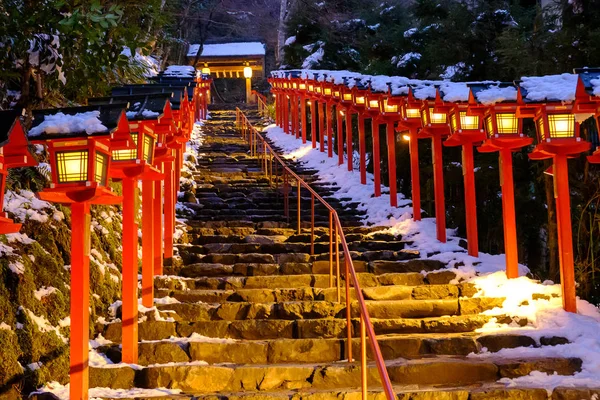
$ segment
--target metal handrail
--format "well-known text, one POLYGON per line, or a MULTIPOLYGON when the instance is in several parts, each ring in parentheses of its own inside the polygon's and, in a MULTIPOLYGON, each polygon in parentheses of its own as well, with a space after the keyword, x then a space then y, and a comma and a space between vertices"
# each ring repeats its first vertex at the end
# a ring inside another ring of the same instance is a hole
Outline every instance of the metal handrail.
POLYGON ((367 399, 367 368, 366 337, 368 336, 369 342, 387 400, 392 400, 396 398, 381 352, 368 311, 338 214, 335 209, 310 187, 303 179, 290 169, 281 157, 277 154, 240 109, 236 107, 236 126, 241 133, 243 138, 249 142, 251 156, 257 156, 259 164, 269 180, 269 184, 273 185, 273 160, 275 160, 275 188, 279 188, 278 164, 280 164, 284 197, 284 213, 289 220, 289 196, 288 185, 291 191, 291 181, 295 180, 297 188, 297 233, 301 234, 301 188, 305 188, 311 195, 311 254, 314 255, 315 199, 329 210, 329 286, 333 287, 333 243, 335 240, 335 262, 337 295, 337 302, 341 302, 339 249, 340 243, 345 260, 344 274, 347 328, 347 361, 352 363, 352 332, 349 276, 355 290, 360 312, 361 376, 362 398, 367 399))
POLYGON ((251 94, 256 96, 256 102, 257 100, 259 114, 264 117, 268 115, 268 109, 267 100, 266 96, 260 93, 255 90, 251 90, 251 94))

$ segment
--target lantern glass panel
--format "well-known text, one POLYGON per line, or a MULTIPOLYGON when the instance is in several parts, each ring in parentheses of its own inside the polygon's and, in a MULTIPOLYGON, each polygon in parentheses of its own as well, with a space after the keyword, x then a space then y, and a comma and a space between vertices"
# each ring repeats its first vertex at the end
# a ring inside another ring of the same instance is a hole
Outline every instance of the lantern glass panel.
POLYGON ((451 116, 451 123, 452 131, 454 132, 458 130, 457 121, 456 113, 452 113, 451 116))
POLYGON ((544 122, 544 118, 542 117, 536 121, 536 124, 539 135, 540 136, 542 140, 546 140, 546 134, 544 122))
POLYGON ((78 150, 76 151, 62 151, 56 153, 57 172, 58 178, 58 183, 66 183, 87 181, 88 171, 88 164, 89 150, 78 150))
POLYGON ((105 186, 107 185, 108 169, 108 155, 104 153, 100 152, 96 152, 95 165, 95 179, 100 185, 105 186))
POLYGON ((346 101, 352 101, 352 94, 350 93, 344 93, 343 96, 343 100, 346 101))
POLYGON ((153 152, 155 139, 152 136, 148 135, 144 135, 143 152, 143 156, 145 161, 149 164, 153 162, 153 152))
POLYGON ((377 100, 370 100, 369 103, 369 107, 373 109, 375 108, 379 108, 379 101, 377 100))
POLYGON ((502 135, 512 135, 517 134, 518 127, 518 123, 517 118, 515 113, 502 113, 496 114, 497 132, 495 133, 502 135))
POLYGON ((333 96, 337 98, 340 98, 340 92, 341 91, 338 90, 334 91, 334 92, 333 96))
POLYGON ((570 138, 575 136, 575 116, 572 114, 549 114, 548 117, 548 126, 551 139, 552 138, 570 138))
POLYGON ((314 86, 311 84, 309 84, 308 89, 309 92, 313 92, 314 90, 314 86))
POLYGON ((466 111, 462 112, 460 112, 460 115, 461 129, 470 130, 474 130, 479 129, 479 117, 477 116, 468 116, 466 111))
POLYGON ((305 83, 301 83, 299 86, 300 90, 306 90, 306 85, 305 83))
POLYGON ((315 87, 315 91, 320 94, 321 92, 322 94, 322 88, 320 86, 316 86, 318 87, 315 87))
POLYGON ((389 105, 387 99, 384 99, 384 112, 390 113, 394 113, 398 112, 398 106, 396 105, 389 105))
POLYGON ((324 94, 330 96, 332 94, 332 90, 329 88, 325 88, 324 90, 324 94))
POLYGON ((363 96, 357 96, 356 100, 356 104, 365 104, 365 97, 363 96))
POLYGON ((293 89, 297 89, 298 87, 298 85, 295 81, 293 84, 293 89))
POLYGON ((406 118, 419 118, 420 114, 420 110, 417 108, 406 108, 406 118))
POLYGON ((485 119, 485 127, 488 137, 493 137, 494 133, 492 117, 491 116, 487 116, 485 119))
POLYGON ((447 115, 444 113, 435 113, 433 107, 429 107, 429 112, 430 120, 432 124, 441 124, 446 123, 447 119, 447 115))
POLYGON ((135 144, 135 147, 131 149, 119 150, 114 150, 112 153, 112 157, 114 161, 118 161, 133 160, 137 158, 137 153, 138 145, 137 147, 138 139, 138 133, 131 133, 131 136, 135 144))

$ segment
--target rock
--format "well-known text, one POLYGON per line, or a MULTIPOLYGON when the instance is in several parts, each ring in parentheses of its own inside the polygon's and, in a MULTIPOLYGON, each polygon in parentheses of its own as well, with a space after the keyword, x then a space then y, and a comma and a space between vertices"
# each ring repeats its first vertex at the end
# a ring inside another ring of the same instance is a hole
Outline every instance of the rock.
POLYGON ((464 316, 453 316, 449 318, 439 318, 423 319, 423 331, 429 333, 450 333, 471 332, 482 327, 489 321, 491 317, 482 315, 472 315, 464 316))
POLYGON ((176 303, 172 304, 159 305, 156 307, 160 310, 173 310, 182 320, 190 322, 209 320, 211 320, 212 316, 214 312, 214 308, 212 305, 205 303, 176 303))
POLYGON ((269 254, 249 253, 244 254, 240 254, 237 263, 256 263, 275 264, 275 260, 273 255, 269 254))
POLYGON ((187 366, 169 366, 145 368, 139 372, 139 382, 141 387, 150 388, 154 388, 167 387, 173 389, 180 389, 184 391, 203 393, 221 391, 231 388, 231 383, 234 373, 234 369, 229 367, 213 366, 204 366, 189 365, 187 366))
POLYGON ((204 262, 209 263, 215 263, 231 265, 236 263, 237 261, 238 263, 238 255, 236 254, 207 254, 203 259, 204 262))
POLYGON ((532 338, 528 336, 520 335, 486 335, 478 338, 477 341, 490 352, 497 352, 505 348, 528 347, 536 347, 536 341, 532 338))
POLYGON ((189 277, 193 278, 206 276, 210 277, 231 275, 233 272, 233 267, 230 265, 226 265, 215 263, 197 263, 189 265, 183 267, 180 272, 180 275, 184 277, 189 277))
POLYGON ((238 289, 229 297, 228 297, 227 301, 232 301, 253 302, 260 303, 275 302, 275 292, 271 289, 238 289))
POLYGON ((89 388, 98 387, 116 389, 130 389, 134 387, 135 372, 131 367, 108 368, 101 368, 89 367, 89 388))
POLYGON ((267 350, 268 346, 266 342, 249 341, 243 342, 190 342, 189 347, 189 352, 192 360, 201 360, 210 363, 231 363, 240 364, 244 363, 263 364, 267 364, 267 350))
POLYGON ((507 388, 505 389, 498 389, 478 390, 471 393, 470 400, 542 400, 548 400, 548 392, 544 389, 529 389, 507 388))
MULTIPOLYGON (((138 328, 139 340, 161 340, 166 339, 172 336, 176 336, 175 327, 175 323, 163 321, 146 321, 138 324, 138 328)), ((114 323, 105 326, 103 336, 110 341, 117 343, 121 343, 121 323, 114 323)))
MULTIPOLYGON (((412 336, 402 336, 400 337, 382 337, 378 339, 379 344, 382 355, 385 360, 392 360, 402 358, 410 358, 412 359, 421 357, 425 353, 425 349, 423 345, 423 341, 420 337, 412 336)), ((353 343, 354 349, 360 349, 360 339, 353 339, 353 343)), ((369 346, 367 353, 370 359, 373 359, 372 352, 369 346)))
POLYGON ((182 322, 177 324, 177 335, 173 336, 188 337, 195 333, 204 336, 215 338, 225 338, 229 337, 229 321, 198 321, 200 322, 186 323, 182 322))
POLYGON ((402 273, 411 272, 432 271, 441 269, 445 267, 445 264, 436 260, 411 260, 407 261, 374 261, 370 263, 370 267, 373 272, 378 275, 388 273, 402 273))
POLYGON ((594 400, 600 397, 600 389, 569 388, 565 387, 559 387, 554 389, 551 399, 554 400, 594 400))
POLYGON ((433 338, 427 338, 423 340, 426 354, 445 355, 458 355, 465 356, 471 353, 478 353, 478 347, 476 342, 473 337, 451 336, 447 337, 433 338))
POLYGON ((139 359, 138 364, 142 365, 157 364, 164 364, 172 362, 188 362, 190 359, 188 355, 177 343, 167 342, 147 342, 145 343, 140 343, 138 347, 139 351, 139 359))
POLYGON ((191 191, 186 191, 183 193, 182 200, 183 202, 187 203, 191 203, 196 204, 197 202, 197 200, 195 194, 191 191))
POLYGON ((310 387, 311 385, 309 381, 314 372, 314 368, 310 366, 244 366, 235 369, 234 375, 232 379, 232 389, 237 391, 252 390, 268 391, 298 389, 310 387))
MULTIPOLYGON (((458 314, 458 302, 455 300, 400 300, 396 301, 380 301, 368 303, 367 308, 372 318, 412 318, 437 317, 458 314)), ((358 318, 358 308, 353 307, 353 315, 358 318)))
POLYGON ((255 235, 249 235, 244 238, 244 242, 248 243, 259 244, 265 244, 280 243, 284 242, 287 238, 287 236, 279 235, 275 236, 255 235))
POLYGON ((341 338, 346 337, 347 332, 345 319, 329 319, 331 320, 324 319, 320 320, 312 319, 308 319, 304 320, 300 320, 296 321, 298 334, 298 338, 341 338))
POLYGON ((324 340, 320 339, 314 339, 274 340, 269 343, 268 354, 268 363, 287 363, 308 362, 312 363, 319 362, 331 362, 341 359, 341 348, 340 341, 334 340, 324 340))
POLYGON ((540 340, 540 344, 543 346, 553 346, 567 344, 571 342, 567 339, 567 338, 555 336, 551 336, 553 337, 541 337, 540 340))
POLYGON ((459 297, 459 290, 457 286, 451 285, 422 285, 414 288, 412 292, 412 298, 416 300, 433 299, 455 299, 459 297))
POLYGON ((435 360, 412 362, 402 365, 393 365, 388 367, 388 371, 390 378, 394 384, 409 385, 450 385, 454 387, 461 385, 466 385, 481 382, 495 382, 497 379, 498 368, 491 362, 487 362, 456 360, 435 360))
POLYGON ((288 338, 293 338, 294 326, 294 321, 274 320, 244 320, 242 321, 232 321, 229 327, 230 337, 244 339, 265 339, 288 338))
POLYGON ((345 304, 320 301, 314 302, 292 302, 276 303, 274 306, 275 314, 278 319, 294 320, 299 319, 312 319, 333 317, 345 309, 345 304))
POLYGON ((250 307, 250 303, 230 303, 222 303, 217 306, 212 317, 216 320, 231 320, 229 321, 246 319, 247 314, 250 307))
POLYGON ((233 273, 237 275, 250 276, 259 276, 272 275, 277 274, 279 268, 279 264, 271 264, 249 263, 238 263, 233 266, 233 273))
POLYGON ((448 284, 456 278, 456 273, 450 270, 441 270, 443 271, 430 272, 426 275, 425 280, 430 284, 448 284))
MULTIPOLYGON (((437 388, 433 391, 423 391, 412 393, 410 393, 410 400, 466 400, 470 399, 468 390, 452 390, 450 389, 446 390, 437 388)), ((400 400, 409 400, 408 396, 407 398, 400 400)))
MULTIPOLYGON (((338 365, 331 365, 319 367, 316 368, 313 378, 313 387, 317 389, 325 389, 357 386, 356 382, 360 382, 361 378, 361 369, 359 364, 342 364, 338 365)), ((376 368, 370 366, 367 371, 367 380, 370 384, 377 385, 381 382, 378 374, 376 368)))
POLYGON ((537 371, 548 374, 571 375, 581 371, 582 360, 578 358, 542 358, 538 359, 508 360, 500 360, 496 362, 501 378, 514 378, 528 375, 533 371, 537 371))
POLYGON ((400 285, 413 286, 422 285, 424 282, 424 276, 419 273, 387 273, 378 276, 377 279, 381 285, 400 285))
POLYGON ((280 254, 276 255, 276 260, 279 264, 292 263, 308 263, 310 260, 310 255, 306 253, 282 253, 284 254, 280 254))
MULTIPOLYGON (((419 319, 405 318, 385 319, 371 318, 376 334, 388 334, 397 333, 401 334, 418 333, 422 331, 422 320, 419 319)), ((353 321, 355 331, 359 331, 359 323, 353 321)))
POLYGON ((378 287, 373 287, 361 289, 366 300, 405 300, 410 299, 413 292, 413 288, 409 286, 376 286, 378 287))
POLYGON ((478 290, 474 284, 470 283, 461 283, 456 286, 459 288, 460 293, 460 297, 472 297, 479 292, 478 291, 478 290))
POLYGON ((282 274, 286 275, 290 275, 311 274, 312 272, 312 263, 286 262, 288 263, 283 264, 280 270, 282 274))
POLYGON ((497 298, 480 297, 476 298, 459 298, 460 312, 461 315, 478 314, 482 313, 484 311, 492 309, 498 307, 502 307, 505 299, 503 298, 497 298))
MULTIPOLYGON (((330 270, 329 260, 325 261, 314 261, 312 267, 312 273, 317 274, 329 274, 330 270)), ((353 265, 356 272, 367 272, 367 263, 363 261, 353 260, 353 265)), ((344 259, 340 259, 340 267, 343 272, 345 267, 345 263, 344 259)), ((336 267, 335 258, 333 261, 332 267, 335 275, 336 267)))
POLYGON ((362 257, 368 262, 378 260, 396 260, 396 252, 388 250, 383 250, 381 251, 366 251, 362 253, 362 257))

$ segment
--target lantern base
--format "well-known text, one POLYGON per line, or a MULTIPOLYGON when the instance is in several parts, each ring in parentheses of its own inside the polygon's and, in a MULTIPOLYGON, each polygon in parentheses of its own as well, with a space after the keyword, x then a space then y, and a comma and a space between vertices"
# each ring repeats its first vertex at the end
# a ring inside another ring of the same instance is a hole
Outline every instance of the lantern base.
POLYGON ((450 129, 447 125, 442 127, 425 127, 420 130, 417 135, 417 138, 421 139, 425 139, 439 136, 443 138, 444 137, 448 136, 450 133, 450 129))
POLYGON ((452 147, 471 144, 478 142, 482 142, 486 136, 484 132, 478 131, 464 131, 461 133, 458 132, 451 135, 448 139, 444 141, 444 146, 452 147))
POLYGON ((529 145, 533 142, 533 139, 528 137, 511 137, 509 138, 493 138, 485 140, 483 144, 478 147, 478 151, 483 153, 496 152, 505 149, 512 150, 516 150, 529 145))
POLYGON ((100 186, 94 187, 84 187, 54 188, 46 189, 43 191, 36 194, 40 199, 45 201, 63 204, 70 204, 74 203, 87 202, 91 204, 106 205, 111 205, 120 204, 122 201, 122 197, 117 195, 108 188, 100 186))
POLYGON ((164 179, 164 175, 155 167, 143 161, 138 163, 135 161, 132 162, 129 161, 125 162, 112 162, 110 173, 111 178, 121 179, 128 178, 135 178, 145 180, 160 180, 164 179))
POLYGON ((594 164, 600 164, 600 150, 596 150, 592 155, 587 157, 588 162, 594 164))
POLYGON ((587 141, 572 139, 555 139, 548 142, 538 144, 532 153, 528 154, 531 160, 542 160, 552 158, 557 155, 572 156, 587 151, 591 148, 591 144, 587 141))
POLYGON ((5 217, 0 212, 0 234, 6 234, 17 233, 20 231, 22 224, 14 223, 14 221, 10 219, 5 217))

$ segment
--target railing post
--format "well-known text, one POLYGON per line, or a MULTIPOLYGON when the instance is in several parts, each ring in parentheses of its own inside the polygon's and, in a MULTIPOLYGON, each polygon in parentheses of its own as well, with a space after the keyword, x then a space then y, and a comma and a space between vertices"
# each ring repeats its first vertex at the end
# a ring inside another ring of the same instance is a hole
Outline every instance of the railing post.
POLYGON ((367 375, 368 370, 367 369, 366 339, 366 323, 361 313, 360 320, 360 330, 361 352, 361 373, 362 395, 362 399, 367 400, 367 392, 368 388, 367 375))
POLYGON ((348 349, 348 361, 352 363, 352 333, 351 310, 350 282, 349 261, 346 255, 345 260, 345 270, 346 306, 347 335, 347 339, 348 343, 347 347, 348 349))
POLYGON ((331 209, 329 212, 329 288, 333 288, 333 228, 333 217, 331 209))
POLYGON ((314 194, 311 194, 311 255, 314 255, 314 239, 315 219, 315 198, 314 194))
POLYGON ((300 234, 301 232, 301 183, 299 179, 297 182, 297 198, 298 196, 297 203, 297 233, 300 234))
POLYGON ((265 177, 267 178, 269 177, 268 168, 267 150, 267 146, 266 142, 264 142, 263 151, 264 167, 265 177))
MULTIPOLYGON (((338 225, 336 221, 335 225, 335 242, 336 264, 336 276, 337 298, 337 302, 340 303, 341 301, 340 274, 340 270, 339 249, 339 242, 338 225)), ((337 220, 337 216, 336 214, 336 219, 337 220)))

